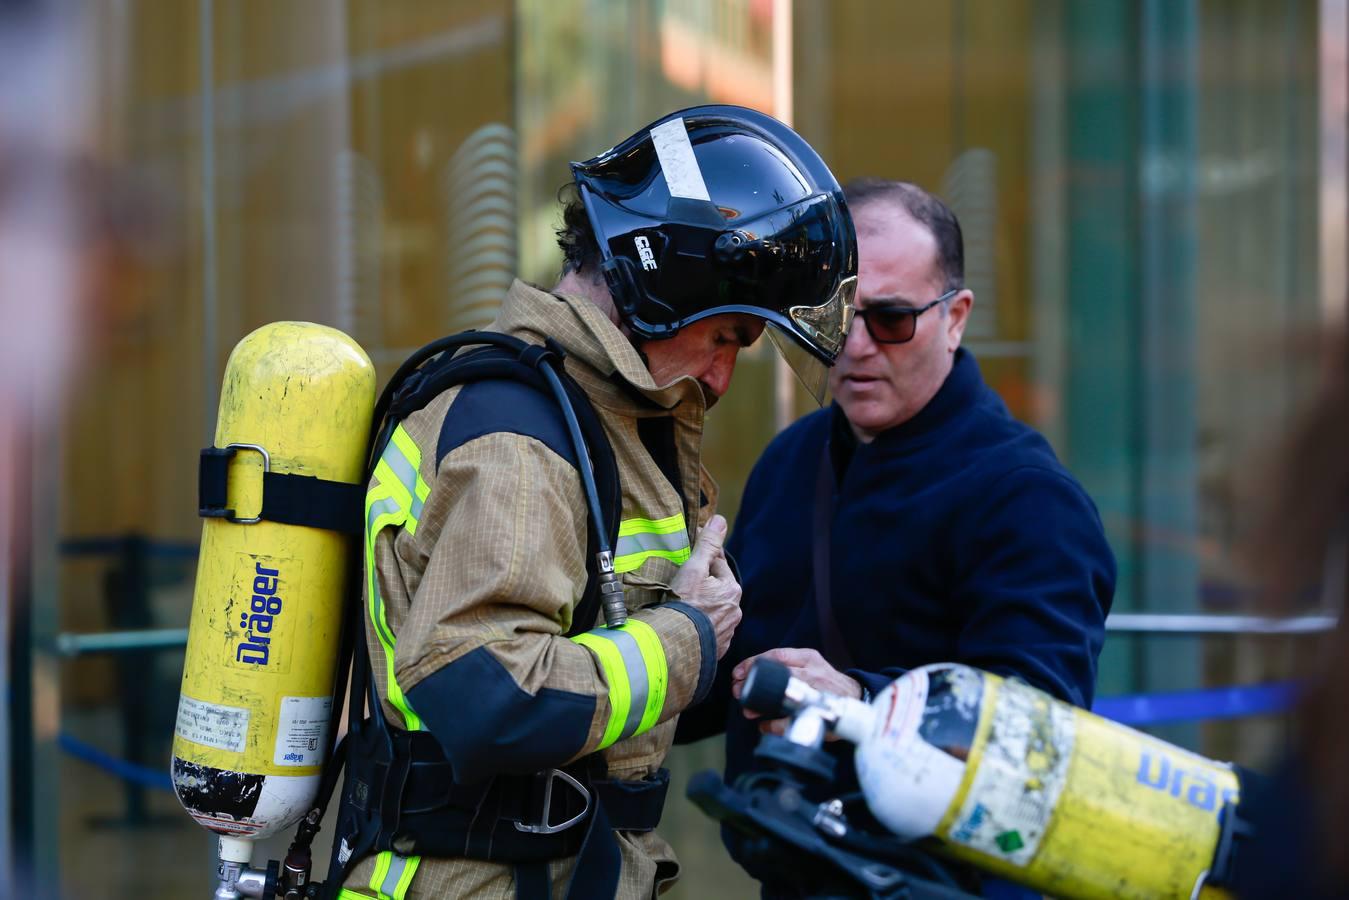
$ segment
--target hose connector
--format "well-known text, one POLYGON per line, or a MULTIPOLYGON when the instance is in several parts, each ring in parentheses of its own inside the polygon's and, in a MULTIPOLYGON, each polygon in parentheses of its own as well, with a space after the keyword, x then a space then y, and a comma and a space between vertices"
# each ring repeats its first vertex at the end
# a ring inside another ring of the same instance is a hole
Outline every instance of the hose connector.
POLYGON ((612 552, 604 551, 596 554, 598 578, 598 589, 606 624, 609 628, 618 628, 624 625, 628 619, 622 584, 614 570, 613 557, 612 552))

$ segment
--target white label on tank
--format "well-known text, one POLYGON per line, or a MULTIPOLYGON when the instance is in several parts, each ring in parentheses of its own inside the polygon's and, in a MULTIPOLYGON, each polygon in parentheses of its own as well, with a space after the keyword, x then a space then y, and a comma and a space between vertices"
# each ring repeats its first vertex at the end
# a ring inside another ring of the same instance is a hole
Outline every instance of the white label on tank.
POLYGON ((243 752, 245 748, 250 716, 249 709, 205 702, 181 693, 174 733, 188 742, 233 752, 243 752))
POLYGON ((1022 684, 1004 680, 999 689, 988 738, 964 804, 948 832, 948 839, 1019 866, 1028 865, 1035 855, 1065 784, 1075 738, 1075 719, 1071 709, 1022 684))
POLYGON ((655 128, 650 132, 671 197, 709 201, 710 197, 699 165, 691 145, 683 118, 675 118, 655 128))
POLYGON ((321 765, 325 749, 324 742, 332 704, 332 697, 295 697, 285 696, 281 698, 274 758, 274 764, 280 766, 308 767, 321 765))

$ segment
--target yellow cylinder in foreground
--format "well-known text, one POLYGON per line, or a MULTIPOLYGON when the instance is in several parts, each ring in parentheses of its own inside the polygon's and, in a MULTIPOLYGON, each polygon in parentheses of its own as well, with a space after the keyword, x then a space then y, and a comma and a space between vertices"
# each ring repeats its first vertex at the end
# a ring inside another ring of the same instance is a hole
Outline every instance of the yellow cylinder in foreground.
POLYGON ((1224 804, 1238 801, 1238 780, 1230 766, 1207 759, 1065 703, 1026 685, 962 665, 938 664, 911 670, 879 694, 871 707, 877 714, 869 737, 858 743, 857 768, 869 805, 880 820, 902 837, 934 839, 933 850, 1061 898, 1219 898, 1227 895, 1204 884, 1219 837, 1219 816, 1224 804))
MULTIPOLYGON (((354 538, 334 531, 261 521, 249 525, 210 517, 204 521, 173 751, 172 776, 181 803, 201 824, 217 833, 258 838, 276 833, 294 823, 312 803, 321 770, 331 706, 346 584, 354 538)), ((262 502, 264 464, 273 471, 353 484, 363 483, 366 447, 375 398, 375 371, 363 349, 340 331, 311 323, 277 322, 258 329, 238 343, 228 362, 220 401, 215 447, 237 446, 229 465, 228 504, 239 520, 256 517, 262 502)))

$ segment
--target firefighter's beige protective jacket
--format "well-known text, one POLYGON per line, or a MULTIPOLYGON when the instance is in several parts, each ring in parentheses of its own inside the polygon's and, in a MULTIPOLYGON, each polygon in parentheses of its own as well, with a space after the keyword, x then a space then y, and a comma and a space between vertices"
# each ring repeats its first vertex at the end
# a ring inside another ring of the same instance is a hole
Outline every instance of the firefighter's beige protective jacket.
MULTIPOLYGON (((550 336, 566 350, 565 368, 587 393, 612 443, 622 485, 622 514, 616 563, 649 671, 634 674, 628 692, 646 676, 648 706, 663 674, 666 681, 658 708, 641 709, 642 697, 628 696, 626 710, 611 689, 616 656, 602 645, 564 638, 586 580, 587 508, 577 469, 540 441, 514 433, 489 433, 460 444, 438 459, 442 424, 463 388, 451 389, 405 420, 397 442, 409 466, 378 469, 369 494, 395 511, 368 546, 375 582, 366 574, 367 645, 390 723, 426 727, 407 695, 430 677, 470 655, 478 678, 485 667, 527 695, 525 707, 580 719, 581 746, 566 728, 536 734, 526 722, 498 722, 479 703, 470 677, 448 681, 457 691, 439 694, 467 728, 485 729, 479 752, 464 751, 465 764, 482 775, 515 750, 543 755, 553 767, 595 750, 620 733, 603 751, 611 778, 639 779, 659 769, 672 743, 677 715, 709 686, 715 669, 715 646, 709 620, 693 609, 661 606, 673 599, 667 587, 715 505, 716 489, 699 462, 705 402, 699 383, 689 376, 658 388, 634 347, 595 305, 583 298, 559 297, 515 281, 492 328, 537 344, 550 336), (532 747, 503 749, 484 740, 490 732, 519 734, 532 747), (559 713, 555 691, 594 700, 559 713), (398 520, 398 496, 416 513, 398 520), (664 470, 648 447, 657 434, 664 470), (397 703, 390 703, 389 646, 397 703), (664 668, 651 659, 653 649, 663 656, 664 668)), ((467 860, 422 858, 406 891, 407 898, 455 897, 510 898, 515 894, 511 867, 467 860)), ((655 832, 618 834, 623 863, 618 896, 647 898, 678 871, 673 851, 655 832)), ((370 881, 391 885, 397 881, 372 857, 360 863, 346 882, 351 895, 380 896, 370 881)), ((552 865, 553 894, 560 897, 570 872, 570 859, 552 865)), ((380 508, 367 499, 368 517, 377 519, 380 508)))

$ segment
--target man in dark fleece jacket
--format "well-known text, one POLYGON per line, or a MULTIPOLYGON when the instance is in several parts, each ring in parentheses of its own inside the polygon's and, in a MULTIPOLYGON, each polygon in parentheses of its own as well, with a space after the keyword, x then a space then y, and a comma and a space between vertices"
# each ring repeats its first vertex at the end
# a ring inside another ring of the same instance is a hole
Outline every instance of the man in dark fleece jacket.
MULTIPOLYGON (((1115 581, 1115 563, 1093 503, 1039 434, 1013 419, 999 397, 984 384, 974 357, 959 347, 974 297, 963 285, 963 249, 958 221, 941 201, 909 183, 867 179, 846 188, 858 238, 857 319, 830 376, 834 405, 797 421, 770 444, 749 478, 728 550, 741 566, 744 616, 707 703, 680 719, 680 740, 692 740, 727 729, 727 781, 749 768, 761 731, 782 731, 783 722, 754 722, 734 702, 755 659, 764 655, 786 663, 793 675, 824 691, 867 699, 908 669, 940 661, 960 662, 1025 681, 1065 701, 1089 708, 1115 581), (816 529, 827 530, 828 541, 815 542, 816 529), (828 597, 824 612, 816 594, 828 597)), ((852 778, 851 748, 832 744, 842 776, 852 778)))

